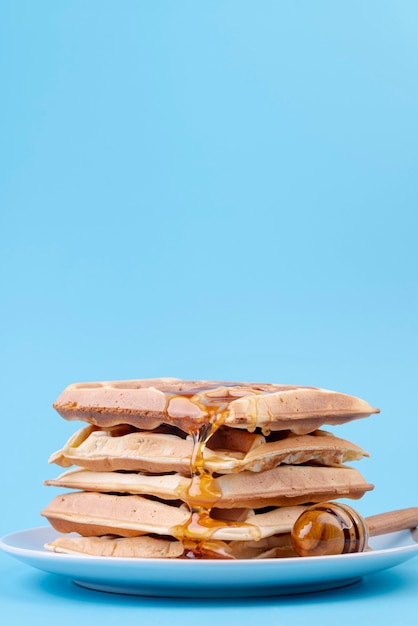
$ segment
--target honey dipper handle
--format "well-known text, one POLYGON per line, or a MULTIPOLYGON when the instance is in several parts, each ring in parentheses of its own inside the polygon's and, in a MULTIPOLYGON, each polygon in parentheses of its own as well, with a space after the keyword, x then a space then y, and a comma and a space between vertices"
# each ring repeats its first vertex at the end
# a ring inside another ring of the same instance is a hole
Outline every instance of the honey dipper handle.
POLYGON ((366 521, 370 536, 375 536, 397 531, 414 528, 418 526, 418 507, 408 508, 367 517, 365 521, 366 521))

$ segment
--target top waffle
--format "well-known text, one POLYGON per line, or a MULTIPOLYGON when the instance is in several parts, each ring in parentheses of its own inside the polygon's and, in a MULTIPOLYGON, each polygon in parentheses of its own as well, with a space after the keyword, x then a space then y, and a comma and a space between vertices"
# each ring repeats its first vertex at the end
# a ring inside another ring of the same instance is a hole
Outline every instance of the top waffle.
POLYGON ((172 378, 159 378, 122 381, 115 381, 73 384, 67 387, 55 402, 54 407, 63 418, 70 420, 82 420, 103 428, 126 424, 145 430, 152 430, 163 424, 171 424, 187 432, 204 424, 215 420, 223 425, 252 431, 258 428, 268 431, 289 430, 298 434, 310 433, 326 424, 336 425, 379 412, 364 400, 349 395, 313 387, 269 384, 211 381, 189 381, 172 378))

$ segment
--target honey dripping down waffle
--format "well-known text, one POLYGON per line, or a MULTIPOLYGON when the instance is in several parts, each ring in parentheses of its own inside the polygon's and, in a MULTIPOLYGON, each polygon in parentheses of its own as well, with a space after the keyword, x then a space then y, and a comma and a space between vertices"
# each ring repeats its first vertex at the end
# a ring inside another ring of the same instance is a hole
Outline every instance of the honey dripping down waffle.
POLYGON ((301 513, 310 503, 339 498, 360 498, 372 487, 356 469, 346 464, 369 455, 362 448, 321 428, 325 425, 335 426, 379 411, 357 397, 312 387, 253 383, 227 383, 219 381, 190 381, 162 378, 92 383, 79 383, 66 388, 53 406, 63 418, 88 423, 73 435, 65 445, 51 456, 50 462, 68 469, 61 476, 47 480, 46 484, 70 490, 55 497, 41 513, 62 536, 45 547, 53 551, 152 558, 270 558, 293 555, 289 532, 301 513))

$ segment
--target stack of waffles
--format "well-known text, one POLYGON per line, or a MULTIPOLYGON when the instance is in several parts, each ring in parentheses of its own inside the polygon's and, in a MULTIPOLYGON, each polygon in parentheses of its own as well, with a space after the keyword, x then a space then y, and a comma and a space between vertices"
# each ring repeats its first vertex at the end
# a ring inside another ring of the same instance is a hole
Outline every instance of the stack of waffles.
POLYGON ((62 488, 42 513, 60 534, 46 549, 58 552, 144 558, 198 558, 247 559, 293 556, 289 533, 296 520, 306 507, 313 503, 342 498, 360 499, 372 487, 350 463, 369 455, 361 448, 322 429, 324 425, 335 426, 379 411, 357 397, 313 387, 213 381, 187 381, 171 378, 73 384, 65 389, 53 406, 63 418, 86 423, 62 448, 51 456, 50 462, 70 469, 45 484, 62 488))

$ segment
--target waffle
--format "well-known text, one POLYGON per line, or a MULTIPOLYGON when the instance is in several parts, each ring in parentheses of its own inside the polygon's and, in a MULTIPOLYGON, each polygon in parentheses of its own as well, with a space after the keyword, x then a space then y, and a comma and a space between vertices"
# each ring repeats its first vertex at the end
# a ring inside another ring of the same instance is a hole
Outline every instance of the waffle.
POLYGON ((185 381, 173 378, 135 380, 72 384, 66 388, 53 406, 64 419, 86 421, 102 427, 108 427, 124 423, 143 429, 153 430, 162 424, 171 424, 187 431, 211 419, 210 407, 216 407, 218 416, 226 426, 251 430, 258 427, 270 430, 289 430, 299 434, 310 433, 325 424, 338 424, 379 412, 365 401, 353 396, 313 387, 251 383, 228 383, 217 381, 185 381))
MULTIPOLYGON (((350 467, 336 468, 301 465, 291 466, 282 466, 257 473, 248 471, 215 477, 211 480, 210 504, 219 508, 240 508, 244 507, 261 508, 268 506, 285 506, 310 502, 317 502, 340 497, 358 499, 373 487, 367 483, 356 469, 350 467)), ((49 485, 94 492, 144 495, 169 500, 180 500, 187 503, 191 501, 192 479, 177 473, 164 475, 152 475, 136 472, 125 473, 111 472, 92 472, 88 470, 75 470, 64 474, 54 480, 45 481, 49 485)))
POLYGON ((185 381, 167 378, 116 382, 75 384, 67 387, 53 406, 64 419, 86 422, 50 459, 50 463, 72 469, 44 482, 48 485, 70 491, 56 496, 41 512, 56 530, 64 534, 46 548, 53 551, 111 556, 154 558, 276 558, 293 555, 288 535, 298 516, 310 503, 339 498, 360 498, 373 487, 358 471, 346 464, 369 455, 360 447, 321 429, 324 424, 339 424, 378 412, 366 402, 355 397, 311 387, 208 381, 185 381))
MULTIPOLYGON (((53 542, 46 544, 46 548, 53 552, 72 554, 85 554, 95 556, 143 558, 180 558, 187 553, 187 545, 181 541, 142 536, 130 538, 117 537, 113 535, 108 535, 101 537, 61 536, 53 542)), ((290 534, 286 533, 255 541, 234 541, 226 542, 218 540, 210 540, 201 542, 199 550, 199 556, 206 559, 211 558, 228 560, 245 559, 283 558, 296 556, 291 541, 290 534)))
MULTIPOLYGON (((81 429, 70 438, 63 448, 52 455, 49 461, 65 468, 75 464, 86 469, 99 471, 116 470, 139 471, 159 473, 170 471, 189 473, 194 443, 191 435, 185 439, 178 435, 153 431, 139 431, 129 427, 119 427, 108 430, 101 430, 90 426, 81 429)), ((369 454, 358 446, 324 431, 316 431, 312 434, 295 436, 287 432, 280 438, 222 428, 210 438, 203 452, 203 468, 210 473, 233 473, 244 470, 259 472, 281 464, 314 462, 323 465, 341 465, 341 463, 360 459, 369 454)))

